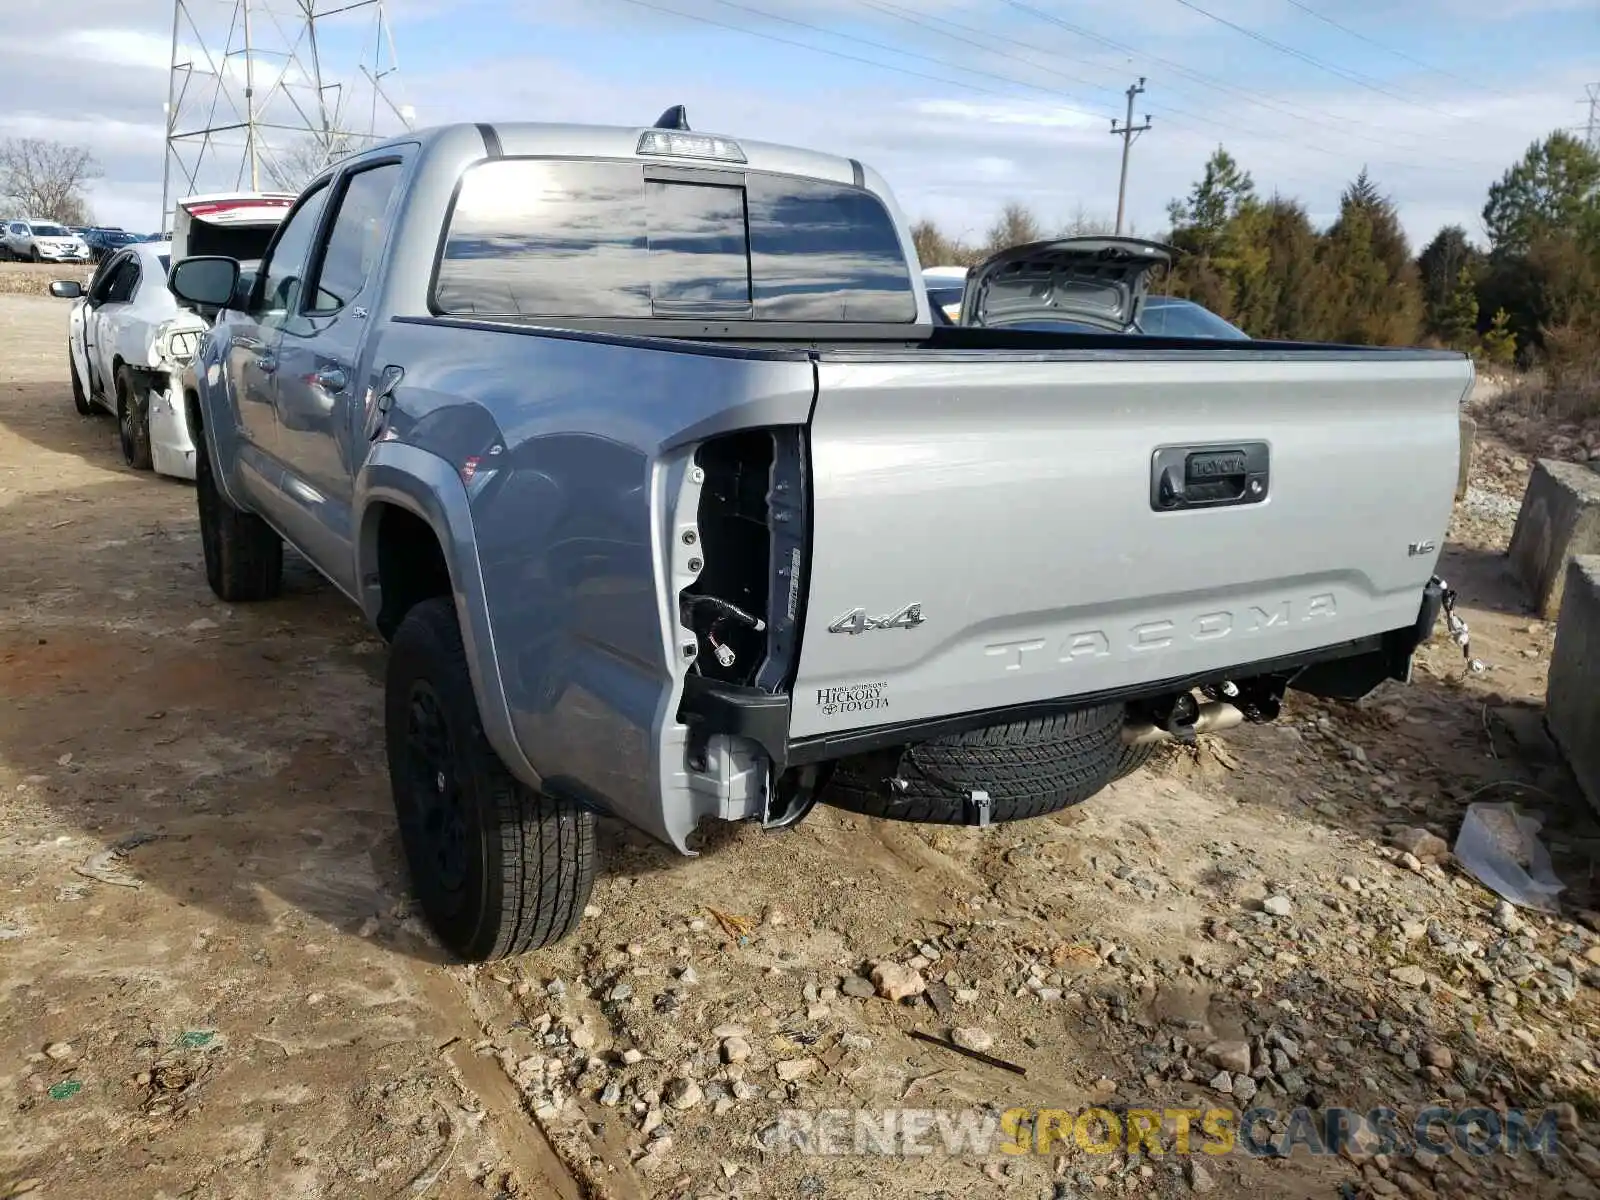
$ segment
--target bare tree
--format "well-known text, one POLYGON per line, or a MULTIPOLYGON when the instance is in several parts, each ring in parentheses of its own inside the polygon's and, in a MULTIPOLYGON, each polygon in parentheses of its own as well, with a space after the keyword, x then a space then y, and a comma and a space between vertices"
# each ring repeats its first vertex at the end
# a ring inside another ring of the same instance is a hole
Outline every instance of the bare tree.
POLYGON ((1023 203, 1012 201, 1004 205, 999 215, 989 229, 986 236, 986 250, 991 253, 1042 239, 1044 235, 1042 226, 1037 217, 1023 203))
POLYGON ((325 136, 310 135, 280 149, 276 148, 262 154, 262 165, 272 185, 280 190, 298 192, 327 166, 337 162, 363 147, 366 140, 344 134, 332 134, 325 136))
POLYGON ((1063 223, 1058 235, 1064 237, 1106 234, 1112 234, 1116 225, 1111 218, 1100 214, 1090 213, 1080 201, 1069 220, 1063 223))
POLYGON ((22 215, 53 219, 68 224, 84 224, 89 217, 84 188, 89 181, 100 177, 103 173, 92 152, 86 148, 32 137, 0 141, 0 194, 22 215))

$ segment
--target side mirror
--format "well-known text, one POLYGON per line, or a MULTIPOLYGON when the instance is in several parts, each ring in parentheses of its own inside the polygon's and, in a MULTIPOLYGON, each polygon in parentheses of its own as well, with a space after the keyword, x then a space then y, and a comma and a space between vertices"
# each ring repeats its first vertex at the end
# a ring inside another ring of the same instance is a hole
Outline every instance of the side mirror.
POLYGON ((201 256, 183 259, 172 266, 168 278, 168 287, 179 301, 191 306, 217 308, 225 307, 233 300, 240 273, 240 265, 236 259, 217 256, 201 256))
POLYGON ((52 281, 49 286, 49 292, 53 297, 67 299, 79 299, 85 294, 83 286, 80 281, 67 280, 65 281, 52 281))

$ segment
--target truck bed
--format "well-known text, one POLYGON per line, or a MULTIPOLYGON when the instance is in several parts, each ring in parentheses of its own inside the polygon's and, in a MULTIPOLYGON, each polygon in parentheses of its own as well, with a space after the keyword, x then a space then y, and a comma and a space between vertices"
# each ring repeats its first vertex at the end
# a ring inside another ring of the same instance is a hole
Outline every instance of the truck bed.
MULTIPOLYGON (((809 465, 809 538, 797 613, 799 656, 788 672, 788 739, 800 742, 940 718, 1120 692, 1173 679, 1216 678, 1241 665, 1288 658, 1413 626, 1449 522, 1458 453, 1458 407, 1473 379, 1470 359, 1452 353, 1258 341, 1246 342, 933 327, 866 328, 848 339, 815 327, 774 328, 751 340, 748 326, 685 321, 556 330, 518 321, 399 317, 395 324, 478 330, 484 344, 435 327, 402 333, 419 364, 438 346, 439 388, 454 392, 453 375, 494 361, 494 393, 528 394, 516 439, 588 424, 595 435, 636 446, 641 466, 737 428, 804 424, 809 465), (1263 494, 1246 503, 1163 511, 1157 494, 1163 450, 1214 468, 1240 447, 1261 458, 1263 494), (650 396, 683 398, 679 404, 638 408, 642 379, 650 396), (525 352, 507 352, 506 335, 527 339, 525 352), (916 605, 919 621, 889 621, 916 605)), ((643 665, 659 653, 644 642, 614 643, 614 631, 637 623, 592 618, 592 601, 567 618, 576 653, 643 665)), ((552 725, 539 748, 554 755, 573 731, 552 725)), ((663 613, 669 653, 676 618, 663 613)))

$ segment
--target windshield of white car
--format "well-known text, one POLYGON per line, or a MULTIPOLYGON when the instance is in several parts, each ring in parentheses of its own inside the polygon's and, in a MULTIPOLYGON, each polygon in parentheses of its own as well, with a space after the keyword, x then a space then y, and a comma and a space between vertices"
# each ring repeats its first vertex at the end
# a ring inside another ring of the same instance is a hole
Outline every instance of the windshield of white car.
POLYGON ((59 237, 63 238, 72 236, 67 229, 57 225, 36 224, 31 226, 34 236, 41 237, 59 237))
POLYGON ((1221 317, 1200 305, 1180 299, 1161 297, 1153 297, 1146 300, 1139 319, 1140 332, 1149 335, 1189 337, 1209 337, 1235 340, 1248 339, 1248 335, 1221 317))

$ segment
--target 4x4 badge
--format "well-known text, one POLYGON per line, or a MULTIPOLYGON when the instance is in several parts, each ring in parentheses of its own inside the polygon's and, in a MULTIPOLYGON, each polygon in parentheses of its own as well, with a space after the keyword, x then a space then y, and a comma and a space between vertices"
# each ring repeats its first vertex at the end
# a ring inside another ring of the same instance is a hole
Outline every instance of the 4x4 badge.
POLYGON ((892 614, 880 617, 869 616, 863 608, 856 608, 833 621, 827 628, 830 633, 860 634, 869 630, 898 628, 911 629, 925 622, 920 603, 912 603, 892 614))

